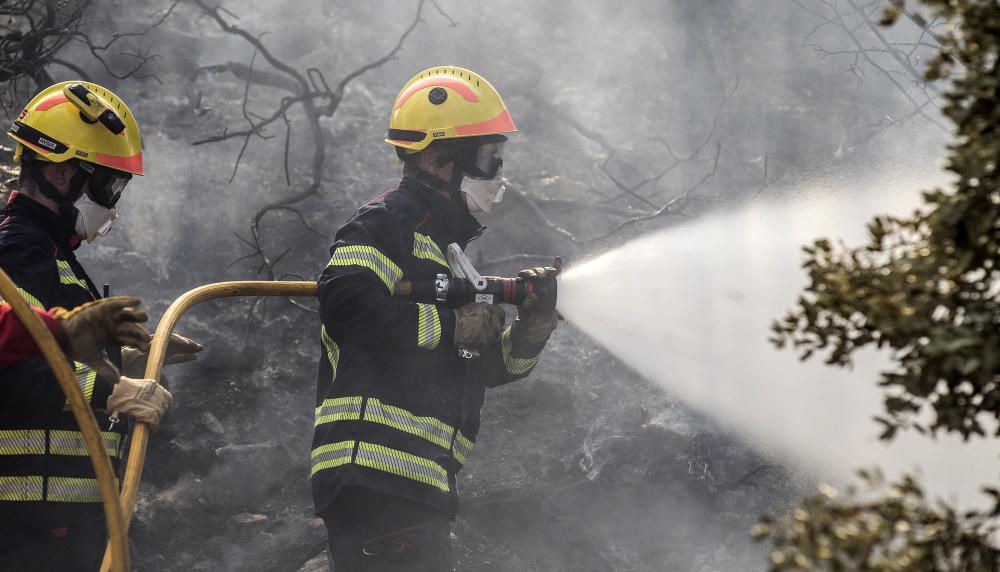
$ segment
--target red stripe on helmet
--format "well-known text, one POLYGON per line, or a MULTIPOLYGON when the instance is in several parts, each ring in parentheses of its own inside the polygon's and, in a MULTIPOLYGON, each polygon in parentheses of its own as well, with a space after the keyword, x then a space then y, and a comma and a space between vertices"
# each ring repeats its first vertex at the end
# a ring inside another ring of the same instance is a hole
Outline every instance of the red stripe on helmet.
POLYGON ((401 108, 409 98, 413 96, 416 92, 429 87, 447 87, 456 91, 466 100, 474 103, 479 101, 478 95, 465 82, 455 78, 444 76, 431 76, 413 84, 404 92, 399 97, 395 106, 395 110, 401 108))
POLYGON ((131 156, 125 157, 116 156, 98 153, 96 155, 95 162, 99 163, 108 167, 131 173, 138 175, 143 175, 142 156, 141 151, 136 154, 131 156))
POLYGON ((38 103, 35 108, 38 111, 46 111, 56 106, 69 101, 67 97, 63 93, 59 92, 51 95, 47 97, 38 103))
POLYGON ((509 112, 505 109, 494 118, 483 122, 473 124, 461 125, 455 127, 456 133, 461 136, 470 136, 511 132, 518 131, 509 112))

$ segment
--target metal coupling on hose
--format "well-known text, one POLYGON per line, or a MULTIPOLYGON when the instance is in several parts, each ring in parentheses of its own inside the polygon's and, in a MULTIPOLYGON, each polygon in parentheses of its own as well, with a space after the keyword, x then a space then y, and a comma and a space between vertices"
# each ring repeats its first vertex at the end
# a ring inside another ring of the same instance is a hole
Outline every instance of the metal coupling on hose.
POLYGON ((438 303, 444 303, 447 301, 450 287, 450 282, 449 277, 445 274, 437 274, 434 285, 435 298, 438 303))

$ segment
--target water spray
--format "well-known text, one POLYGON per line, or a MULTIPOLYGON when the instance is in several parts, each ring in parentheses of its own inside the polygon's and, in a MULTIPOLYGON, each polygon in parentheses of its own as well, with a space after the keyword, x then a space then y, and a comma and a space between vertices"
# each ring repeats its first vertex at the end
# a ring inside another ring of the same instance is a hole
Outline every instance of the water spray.
MULTIPOLYGON (((573 326, 589 336, 631 368, 689 406, 739 433, 753 448, 786 466, 802 468, 810 475, 839 484, 851 479, 855 469, 879 465, 891 480, 904 471, 917 469, 928 489, 964 507, 981 505, 980 486, 1000 473, 1000 445, 990 439, 975 439, 963 444, 958 436, 940 435, 933 441, 913 432, 900 433, 891 447, 878 439, 880 428, 872 419, 883 413, 884 390, 877 385, 880 372, 892 367, 887 353, 872 350, 858 353, 852 368, 832 368, 815 359, 802 364, 794 351, 779 351, 768 342, 770 323, 788 310, 805 283, 801 248, 816 238, 833 235, 853 244, 866 240, 864 221, 876 214, 904 214, 919 204, 921 187, 946 184, 946 177, 933 162, 917 156, 889 158, 870 176, 842 171, 776 191, 774 197, 647 235, 561 272, 559 310, 573 326), (629 284, 627 295, 622 295, 621 277, 643 276, 629 284)), ((671 424, 666 411, 653 421, 671 424)))

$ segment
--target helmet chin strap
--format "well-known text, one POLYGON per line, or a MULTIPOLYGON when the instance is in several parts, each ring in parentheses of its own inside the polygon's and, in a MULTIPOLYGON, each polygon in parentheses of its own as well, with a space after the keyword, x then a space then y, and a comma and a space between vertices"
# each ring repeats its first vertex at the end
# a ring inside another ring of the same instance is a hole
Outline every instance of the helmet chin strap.
POLYGON ((462 182, 464 178, 464 171, 458 163, 452 162, 453 167, 451 180, 449 184, 449 193, 453 202, 457 204, 462 211, 469 213, 468 204, 464 199, 460 190, 462 182))
POLYGON ((38 188, 42 195, 58 204, 60 208, 72 206, 83 194, 83 188, 88 178, 88 174, 80 169, 72 176, 69 182, 69 192, 64 195, 45 177, 44 172, 45 165, 42 161, 28 160, 22 163, 26 167, 31 178, 38 188))
POLYGON ((413 168, 411 172, 414 179, 435 190, 446 193, 458 207, 464 211, 468 212, 468 206, 462 198, 460 190, 461 184, 464 177, 464 171, 458 163, 452 162, 453 168, 450 180, 444 180, 418 167, 413 168))

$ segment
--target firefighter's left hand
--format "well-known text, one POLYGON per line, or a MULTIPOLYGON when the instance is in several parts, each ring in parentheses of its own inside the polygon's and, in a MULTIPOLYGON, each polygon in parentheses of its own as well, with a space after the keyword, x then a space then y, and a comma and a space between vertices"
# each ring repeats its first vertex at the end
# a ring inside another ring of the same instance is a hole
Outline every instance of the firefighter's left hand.
MULTIPOLYGON (((169 365, 193 361, 197 359, 197 355, 204 347, 193 340, 172 332, 167 348, 164 365, 169 365)), ((147 352, 136 348, 128 347, 122 347, 122 366, 123 374, 130 377, 139 378, 144 377, 147 359, 147 352)))
MULTIPOLYGON (((527 296, 522 304, 518 306, 518 315, 511 334, 532 345, 543 344, 558 325, 559 315, 557 311, 540 307, 537 295, 533 292, 527 296)), ((559 271, 553 267, 537 267, 521 270, 518 274, 518 278, 537 281, 554 280, 559 271)))

